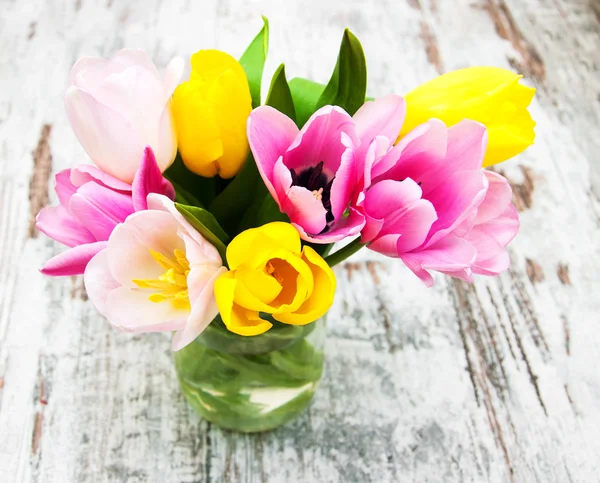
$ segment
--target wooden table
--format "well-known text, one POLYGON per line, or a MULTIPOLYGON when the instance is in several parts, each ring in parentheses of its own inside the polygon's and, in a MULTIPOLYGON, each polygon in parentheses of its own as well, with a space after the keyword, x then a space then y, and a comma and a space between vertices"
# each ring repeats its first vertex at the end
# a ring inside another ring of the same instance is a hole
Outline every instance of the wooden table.
POLYGON ((504 481, 539 482, 598 481, 600 449, 600 78, 600 11, 598 0, 315 0, 97 1, 87 0, 0 0, 0 482, 281 482, 504 481), (70 68, 81 54, 108 56, 124 46, 145 48, 162 69, 174 54, 187 56, 200 48, 220 48, 238 56, 261 26, 260 12, 271 20, 271 50, 264 83, 283 59, 290 77, 300 75, 326 82, 334 63, 343 28, 348 26, 363 42, 370 69, 369 95, 404 92, 442 72, 473 65, 496 65, 520 71, 539 91, 531 110, 538 123, 536 144, 523 155, 498 167, 512 181, 523 228, 510 249, 512 268, 498 279, 479 278, 473 286, 439 276, 433 289, 426 289, 402 264, 365 251, 338 269, 339 291, 329 319, 326 374, 312 406, 300 419, 272 433, 244 436, 222 431, 203 421, 187 406, 176 385, 168 334, 133 336, 113 331, 87 301, 81 278, 51 279, 40 276, 36 268, 62 248, 35 232, 34 215, 49 202, 56 202, 50 177, 60 170, 88 160, 66 121, 62 98, 70 68))

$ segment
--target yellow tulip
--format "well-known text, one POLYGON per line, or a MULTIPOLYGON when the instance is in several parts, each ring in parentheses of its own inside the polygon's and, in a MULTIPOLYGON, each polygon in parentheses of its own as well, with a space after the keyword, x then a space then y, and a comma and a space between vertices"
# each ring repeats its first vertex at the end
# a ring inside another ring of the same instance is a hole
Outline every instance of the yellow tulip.
POLYGON ((533 144, 535 123, 527 109, 535 93, 535 89, 519 84, 521 76, 504 69, 492 67, 472 67, 444 74, 418 87, 405 96, 407 108, 406 118, 400 136, 401 137, 414 128, 432 118, 438 118, 450 126, 466 118, 478 121, 488 128, 488 144, 483 165, 488 166, 505 160, 514 156, 533 144))
POLYGON ((272 327, 271 323, 260 318, 259 313, 271 314, 274 319, 283 323, 295 325, 304 325, 315 321, 328 311, 333 302, 336 285, 335 275, 324 259, 308 246, 302 248, 298 232, 290 223, 274 222, 260 227, 247 230, 235 237, 228 246, 226 255, 230 270, 222 275, 215 283, 216 300, 223 322, 231 332, 247 336, 262 334, 272 327))
POLYGON ((248 155, 249 147, 246 132, 246 121, 252 109, 250 92, 247 77, 241 65, 231 56, 223 52, 215 50, 201 50, 193 55, 191 59, 192 70, 189 81, 180 84, 174 92, 172 105, 179 150, 185 165, 193 172, 205 177, 212 177, 218 174, 223 178, 231 178, 237 174, 248 155))

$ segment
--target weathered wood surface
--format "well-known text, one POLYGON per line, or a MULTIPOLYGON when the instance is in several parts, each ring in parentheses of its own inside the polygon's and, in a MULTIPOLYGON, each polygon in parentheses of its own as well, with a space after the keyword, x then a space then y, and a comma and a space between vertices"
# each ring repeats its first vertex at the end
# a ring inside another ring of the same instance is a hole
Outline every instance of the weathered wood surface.
POLYGON ((151 482, 234 481, 253 482, 530 481, 598 481, 600 453, 600 108, 600 9, 597 0, 354 0, 254 1, 230 0, 184 1, 0 0, 0 482, 151 482), (312 406, 301 419, 267 435, 240 436, 211 427, 188 408, 178 390, 167 335, 130 336, 112 331, 86 300, 80 279, 44 279, 35 269, 61 248, 36 233, 32 216, 54 196, 49 190, 51 174, 87 159, 70 130, 61 103, 69 68, 81 54, 107 55, 124 46, 144 47, 163 68, 174 54, 187 55, 200 48, 216 47, 238 55, 260 26, 260 12, 271 18, 272 34, 267 76, 285 59, 289 75, 306 75, 322 81, 328 79, 344 26, 350 27, 363 42, 370 66, 370 94, 401 93, 441 72, 482 63, 520 70, 539 91, 531 110, 538 121, 537 144, 522 156, 499 167, 513 182, 523 230, 511 247, 512 269, 497 280, 480 279, 472 286, 441 277, 430 291, 398 263, 364 252, 338 270, 339 292, 329 320, 326 375, 312 406))

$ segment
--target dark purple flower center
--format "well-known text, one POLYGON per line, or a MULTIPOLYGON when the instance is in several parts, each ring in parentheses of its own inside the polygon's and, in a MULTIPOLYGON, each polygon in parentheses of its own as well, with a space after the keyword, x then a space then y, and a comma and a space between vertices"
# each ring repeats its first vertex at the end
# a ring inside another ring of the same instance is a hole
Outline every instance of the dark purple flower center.
POLYGON ((292 186, 300 186, 305 188, 312 192, 315 197, 322 202, 323 206, 327 211, 326 217, 326 221, 328 225, 322 232, 323 233, 329 229, 329 224, 335 220, 331 210, 331 199, 330 201, 332 183, 335 178, 329 179, 323 172, 324 161, 320 161, 316 166, 308 167, 297 173, 295 169, 290 169, 292 180, 292 186))

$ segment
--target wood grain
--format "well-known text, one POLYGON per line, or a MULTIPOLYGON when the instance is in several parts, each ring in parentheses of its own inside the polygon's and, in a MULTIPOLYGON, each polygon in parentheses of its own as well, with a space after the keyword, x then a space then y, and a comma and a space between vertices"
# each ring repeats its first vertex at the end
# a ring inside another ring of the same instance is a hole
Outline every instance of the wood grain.
POLYGON ((22 0, 0 4, 0 482, 221 482, 598 481, 600 410, 600 297, 600 102, 600 26, 596 1, 584 0, 392 0, 335 2, 326 0, 244 2, 240 0, 162 1, 22 0), (187 55, 201 48, 220 48, 238 56, 261 25, 260 14, 268 15, 272 29, 267 79, 283 60, 290 77, 301 75, 326 82, 334 64, 343 27, 349 27, 362 41, 369 64, 369 95, 405 92, 440 73, 471 65, 494 65, 517 70, 539 91, 531 109, 537 122, 537 143, 519 158, 496 167, 512 181, 522 229, 510 249, 512 268, 497 279, 480 278, 473 286, 442 277, 428 290, 398 262, 364 251, 336 270, 339 288, 329 319, 325 377, 312 405, 299 420, 268 434, 245 436, 219 430, 196 416, 179 393, 166 334, 135 336, 114 332, 89 304, 79 278, 45 279, 36 270, 46 259, 63 249, 32 230, 33 215, 48 201, 49 174, 88 160, 67 124, 61 101, 70 67, 80 55, 108 55, 125 46, 145 48, 162 69, 174 54, 187 55))

